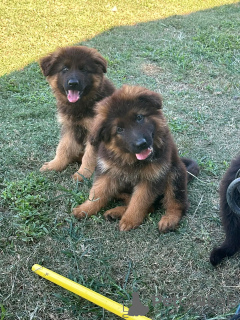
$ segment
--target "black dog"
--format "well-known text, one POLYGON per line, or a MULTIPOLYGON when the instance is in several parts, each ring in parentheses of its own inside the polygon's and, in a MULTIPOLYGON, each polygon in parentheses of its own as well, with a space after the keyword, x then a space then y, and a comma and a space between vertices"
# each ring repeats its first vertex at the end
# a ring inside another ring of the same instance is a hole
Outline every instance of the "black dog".
POLYGON ((235 254, 240 248, 240 192, 239 194, 240 186, 240 180, 238 177, 238 172, 240 168, 240 156, 232 161, 229 169, 228 169, 221 182, 220 191, 220 211, 222 219, 222 223, 225 231, 226 236, 225 240, 221 246, 212 250, 210 257, 210 262, 215 266, 221 262, 225 257, 229 257, 235 254))

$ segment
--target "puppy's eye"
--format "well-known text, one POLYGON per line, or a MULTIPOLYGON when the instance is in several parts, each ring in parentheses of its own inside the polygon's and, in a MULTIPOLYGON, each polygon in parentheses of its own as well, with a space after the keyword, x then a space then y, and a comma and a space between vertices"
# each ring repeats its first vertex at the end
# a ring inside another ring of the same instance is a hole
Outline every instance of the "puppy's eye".
POLYGON ((140 114, 139 113, 136 117, 136 121, 138 122, 142 122, 144 120, 144 116, 140 114))
POLYGON ((64 66, 62 70, 62 72, 66 72, 70 69, 68 67, 64 66))
POLYGON ((85 66, 81 66, 80 68, 79 66, 79 70, 83 72, 87 72, 87 70, 85 66))
POLYGON ((124 128, 120 127, 117 127, 117 134, 120 134, 124 132, 124 128))

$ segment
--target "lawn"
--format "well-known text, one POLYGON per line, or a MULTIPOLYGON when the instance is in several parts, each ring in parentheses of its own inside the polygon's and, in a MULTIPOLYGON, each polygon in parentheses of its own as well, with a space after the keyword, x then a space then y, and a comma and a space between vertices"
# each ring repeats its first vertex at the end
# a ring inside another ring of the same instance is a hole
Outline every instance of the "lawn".
POLYGON ((54 1, 26 0, 16 1, 2 0, 0 4, 1 20, 0 18, 1 35, 0 58, 0 76, 11 71, 22 68, 26 65, 36 60, 43 55, 57 47, 77 43, 94 37, 98 34, 117 26, 126 25, 133 25, 139 22, 145 22, 153 20, 162 19, 172 15, 185 14, 226 4, 237 3, 237 0, 207 0, 203 1, 185 0, 168 0, 164 1, 148 0, 136 0, 132 1, 124 0, 118 1, 100 0, 76 0, 68 1, 60 0, 54 1))
POLYGON ((228 319, 240 303, 239 294, 239 254, 224 262, 216 269, 209 264, 209 255, 212 248, 222 242, 224 237, 219 215, 219 183, 231 160, 239 152, 240 60, 240 4, 236 1, 164 1, 135 1, 131 2, 83 1, 57 2, 24 1, 1 2, 2 28, 0 95, 1 120, 0 131, 1 164, 0 169, 0 320, 28 319, 35 320, 61 319, 66 320, 99 319, 112 320, 118 317, 39 277, 31 271, 32 264, 38 263, 116 301, 130 307, 133 292, 138 291, 143 304, 149 307, 148 317, 154 320, 192 319, 228 319), (70 178, 78 166, 74 163, 61 173, 40 173, 39 169, 44 162, 53 158, 59 138, 59 128, 56 118, 55 100, 49 87, 41 73, 36 59, 59 46, 77 43, 97 48, 108 61, 108 78, 119 88, 125 83, 144 86, 162 94, 164 102, 163 110, 181 155, 196 159, 201 167, 201 174, 188 186, 190 207, 176 232, 158 234, 157 224, 164 211, 160 210, 148 216, 140 227, 129 232, 119 232, 117 222, 108 222, 100 215, 79 222, 71 216, 72 208, 87 198, 91 180, 78 185, 70 178))

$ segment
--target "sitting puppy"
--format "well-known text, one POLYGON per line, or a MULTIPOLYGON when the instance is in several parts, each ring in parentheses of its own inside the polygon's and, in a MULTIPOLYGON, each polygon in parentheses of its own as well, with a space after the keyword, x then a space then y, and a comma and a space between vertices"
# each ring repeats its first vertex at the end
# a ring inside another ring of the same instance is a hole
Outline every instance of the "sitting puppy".
POLYGON ((98 156, 95 181, 90 191, 89 200, 76 207, 73 212, 76 218, 80 218, 97 214, 112 198, 120 198, 125 200, 125 205, 116 207, 105 212, 105 218, 120 219, 120 230, 124 231, 135 228, 141 224, 148 213, 152 210, 152 206, 158 204, 161 197, 166 213, 161 219, 158 226, 161 233, 176 228, 183 214, 188 209, 187 192, 187 175, 186 166, 190 168, 192 174, 197 175, 199 170, 197 164, 189 159, 180 159, 178 152, 162 112, 162 100, 160 95, 141 87, 124 86, 119 90, 115 91, 112 96, 106 98, 97 104, 96 110, 97 114, 90 135, 91 143, 97 148, 98 156))
POLYGON ((82 46, 73 46, 59 49, 40 60, 40 66, 52 89, 57 101, 57 106, 58 118, 62 128, 60 141, 56 150, 55 158, 49 162, 47 162, 41 167, 40 171, 52 170, 61 171, 66 168, 69 163, 76 161, 83 162, 78 172, 73 176, 75 179, 82 180, 81 175, 89 179, 95 168, 95 157, 89 144, 89 158, 83 157, 85 149, 88 133, 92 125, 95 103, 112 94, 115 89, 111 83, 104 75, 107 70, 107 61, 94 49, 82 46))
POLYGON ((240 248, 240 194, 238 189, 240 185, 240 179, 236 179, 238 175, 237 174, 240 168, 240 156, 231 162, 231 164, 229 168, 225 174, 221 182, 220 189, 220 211, 222 219, 222 223, 225 231, 226 236, 225 240, 221 246, 212 250, 210 257, 210 261, 214 267, 221 262, 225 257, 229 257, 235 254, 240 248))

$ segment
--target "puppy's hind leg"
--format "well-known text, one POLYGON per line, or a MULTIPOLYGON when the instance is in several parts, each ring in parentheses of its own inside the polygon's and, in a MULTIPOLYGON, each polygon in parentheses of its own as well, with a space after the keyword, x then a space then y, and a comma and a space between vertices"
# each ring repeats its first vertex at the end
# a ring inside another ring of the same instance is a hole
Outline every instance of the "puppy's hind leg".
POLYGON ((112 220, 121 219, 127 209, 127 206, 120 206, 116 207, 112 209, 108 210, 104 213, 104 217, 108 220, 110 221, 112 220))
POLYGON ((131 195, 127 193, 120 193, 115 197, 117 200, 121 200, 124 201, 125 205, 123 206, 118 206, 114 208, 108 210, 104 213, 104 217, 108 220, 110 221, 118 219, 121 219, 127 209, 127 205, 128 206, 131 199, 131 195))
POLYGON ((172 173, 168 180, 166 189, 164 195, 163 204, 166 211, 165 215, 161 219, 158 224, 159 232, 165 232, 176 229, 183 215, 188 208, 187 193, 187 177, 185 169, 181 170, 180 171, 180 167, 178 172, 176 169, 176 173, 172 173))

